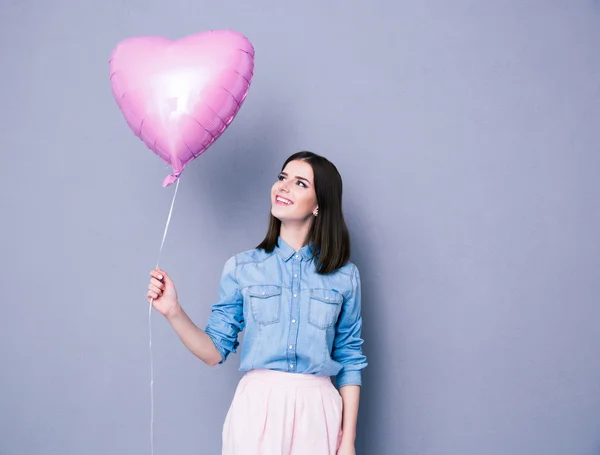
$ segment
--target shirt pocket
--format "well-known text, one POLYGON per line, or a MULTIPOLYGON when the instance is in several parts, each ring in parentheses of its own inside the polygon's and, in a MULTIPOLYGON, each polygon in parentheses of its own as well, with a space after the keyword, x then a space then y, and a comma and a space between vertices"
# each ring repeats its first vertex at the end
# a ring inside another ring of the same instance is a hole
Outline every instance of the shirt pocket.
POLYGON ((335 323, 339 314, 339 310, 343 301, 343 298, 341 294, 335 291, 326 289, 311 289, 310 292, 308 318, 309 324, 324 330, 332 327, 335 323))
POLYGON ((282 290, 281 286, 271 285, 256 285, 248 287, 248 293, 252 315, 256 323, 263 325, 267 325, 276 323, 280 321, 281 307, 281 296, 282 290))

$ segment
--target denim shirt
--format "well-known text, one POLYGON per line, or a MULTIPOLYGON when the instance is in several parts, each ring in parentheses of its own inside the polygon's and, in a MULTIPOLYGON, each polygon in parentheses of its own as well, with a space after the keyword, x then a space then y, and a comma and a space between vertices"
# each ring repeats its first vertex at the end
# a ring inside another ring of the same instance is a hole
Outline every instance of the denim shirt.
POLYGON ((265 369, 336 377, 338 387, 349 385, 361 385, 361 371, 368 365, 362 351, 361 284, 357 267, 349 262, 333 273, 326 275, 317 274, 311 246, 306 246, 297 252, 280 238, 277 247, 270 253, 256 249, 237 254, 226 262, 222 275, 217 302, 213 306, 205 330, 221 354, 223 363, 231 352, 237 352, 239 331, 245 330, 241 353, 240 370, 265 369))

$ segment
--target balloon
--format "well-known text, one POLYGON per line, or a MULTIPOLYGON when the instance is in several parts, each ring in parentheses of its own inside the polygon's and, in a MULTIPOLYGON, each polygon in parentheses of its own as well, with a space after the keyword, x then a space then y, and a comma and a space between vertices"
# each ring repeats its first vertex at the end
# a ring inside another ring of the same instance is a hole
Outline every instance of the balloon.
POLYGON ((173 173, 165 178, 163 187, 169 186, 179 178, 186 165, 208 149, 228 127, 244 102, 252 80, 254 65, 254 48, 248 39, 236 32, 228 30, 214 30, 200 33, 175 41, 160 37, 133 37, 120 42, 113 51, 109 63, 111 89, 116 102, 131 129, 148 147, 172 168, 173 173))

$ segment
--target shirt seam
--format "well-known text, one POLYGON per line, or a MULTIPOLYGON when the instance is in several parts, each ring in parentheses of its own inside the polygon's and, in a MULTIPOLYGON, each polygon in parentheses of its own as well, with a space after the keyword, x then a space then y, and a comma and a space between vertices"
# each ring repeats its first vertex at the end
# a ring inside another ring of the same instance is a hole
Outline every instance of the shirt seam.
MULTIPOLYGON (((272 257, 273 253, 267 253, 267 255, 265 258, 258 260, 259 259, 250 258, 246 260, 242 261, 238 259, 238 255, 236 255, 236 268, 238 265, 240 266, 253 263, 260 263, 264 262, 271 257, 272 257)), ((256 250, 252 250, 250 251, 254 251, 256 250)))

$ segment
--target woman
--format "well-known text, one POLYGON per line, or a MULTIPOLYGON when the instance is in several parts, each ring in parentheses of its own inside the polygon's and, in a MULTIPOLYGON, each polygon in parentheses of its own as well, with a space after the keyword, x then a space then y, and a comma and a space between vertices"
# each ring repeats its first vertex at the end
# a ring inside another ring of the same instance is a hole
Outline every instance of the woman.
POLYGON ((247 372, 238 385, 223 427, 223 455, 356 455, 354 446, 362 370, 368 365, 362 352, 360 279, 358 269, 349 261, 350 240, 342 212, 342 180, 335 166, 326 159, 311 152, 299 152, 288 158, 271 190, 271 213, 267 236, 256 249, 238 254, 228 260, 224 266, 218 297, 204 331, 195 326, 179 304, 173 283, 165 272, 159 269, 153 270, 147 296, 155 309, 165 316, 186 347, 206 364, 213 366, 224 362, 230 353, 237 351, 239 331, 246 330, 242 349, 240 370, 247 372), (335 375, 339 393, 329 379, 335 375))

